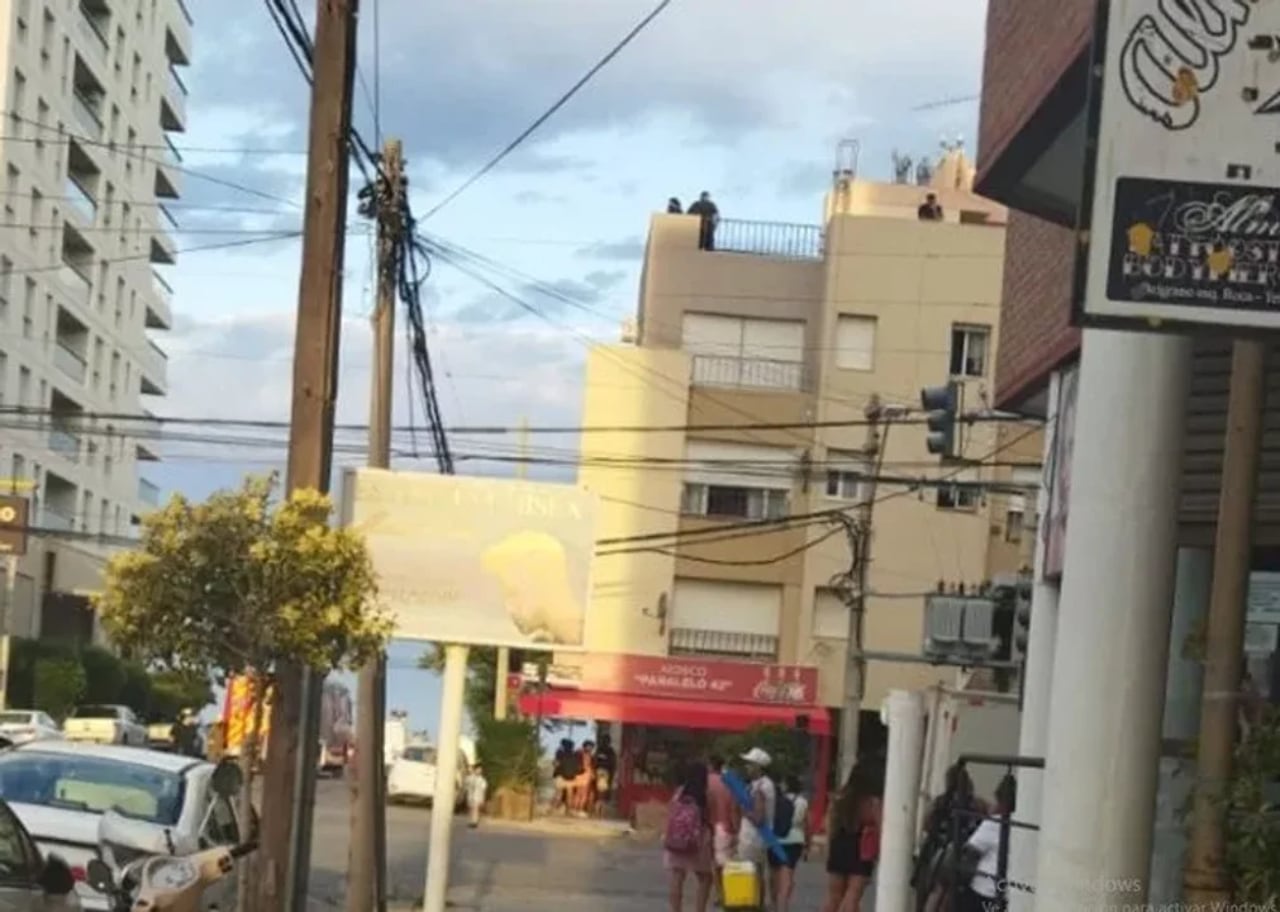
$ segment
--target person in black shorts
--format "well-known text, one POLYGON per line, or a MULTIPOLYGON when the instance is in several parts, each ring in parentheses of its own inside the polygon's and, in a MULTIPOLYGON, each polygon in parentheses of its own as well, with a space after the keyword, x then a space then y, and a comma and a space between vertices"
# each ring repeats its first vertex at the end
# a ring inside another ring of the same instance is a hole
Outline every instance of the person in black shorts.
POLYGON ((852 770, 832 809, 827 862, 828 890, 822 912, 848 912, 860 909, 863 896, 874 872, 879 850, 884 775, 883 766, 873 761, 859 761, 852 770))
MULTIPOLYGON (((779 859, 773 851, 769 853, 769 863, 772 873, 770 880, 772 891, 772 912, 789 912, 795 884, 794 872, 800 861, 807 855, 809 840, 809 803, 802 791, 802 784, 797 776, 789 775, 784 778, 781 794, 791 809, 789 825, 784 833, 778 822, 781 811, 775 811, 775 833, 785 854, 785 861, 779 859)), ((784 803, 780 798, 779 809, 784 803)))

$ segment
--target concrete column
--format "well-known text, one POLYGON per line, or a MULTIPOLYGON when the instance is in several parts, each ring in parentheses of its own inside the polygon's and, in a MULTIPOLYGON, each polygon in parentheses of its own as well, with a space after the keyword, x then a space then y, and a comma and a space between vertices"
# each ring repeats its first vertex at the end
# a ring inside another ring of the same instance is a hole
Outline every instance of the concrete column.
POLYGON ((1197 633, 1208 612, 1211 594, 1213 563, 1212 550, 1184 547, 1178 551, 1173 614, 1169 643, 1170 652, 1166 682, 1163 722, 1163 748, 1159 768, 1149 902, 1155 907, 1172 906, 1181 900, 1184 859, 1187 847, 1187 824, 1183 817, 1194 786, 1196 767, 1192 745, 1198 736, 1204 664, 1198 658, 1187 656, 1187 640, 1197 633))
MULTIPOLYGON (((1019 756, 1045 757, 1047 750, 1051 691, 1057 637, 1059 592, 1057 582, 1045 580, 1045 549, 1051 501, 1051 485, 1056 474, 1055 456, 1061 373, 1055 372, 1051 377, 1048 395, 1048 409, 1042 461, 1046 476, 1039 490, 1036 506, 1036 539, 1034 552, 1032 602, 1023 685, 1023 706, 1020 721, 1019 756)), ((1020 829, 1010 841, 1010 880, 1019 884, 1034 884, 1039 833, 1020 829)), ((1017 771, 1018 791, 1017 820, 1037 824, 1041 823, 1043 771, 1023 768, 1017 771)), ((1027 891, 1014 889, 1008 894, 1011 912, 1031 912, 1035 904, 1035 895, 1027 891)))
POLYGON ((912 893, 910 885, 913 853, 915 848, 917 799, 919 794, 924 734, 924 705, 919 693, 895 690, 889 693, 883 712, 888 730, 888 743, 879 865, 876 875, 875 909, 879 912, 909 912, 912 893))
POLYGON ((1071 462, 1064 572, 1050 702, 1048 745, 1035 885, 1037 912, 1101 910, 1146 903, 1175 567, 1178 495, 1190 368, 1190 338, 1088 329, 1084 334, 1071 462))

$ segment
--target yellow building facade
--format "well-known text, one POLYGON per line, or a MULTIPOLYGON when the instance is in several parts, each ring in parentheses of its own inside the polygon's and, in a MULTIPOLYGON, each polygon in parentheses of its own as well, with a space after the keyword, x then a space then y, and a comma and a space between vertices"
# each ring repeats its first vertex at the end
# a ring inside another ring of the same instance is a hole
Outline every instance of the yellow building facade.
MULTIPOLYGON (((959 450, 974 466, 943 465, 927 451, 919 398, 921 388, 959 380, 965 412, 989 409, 998 336, 1005 230, 1004 209, 969 192, 973 171, 959 152, 950 152, 934 172, 932 185, 870 183, 837 173, 819 226, 721 220, 711 249, 700 249, 697 217, 659 214, 651 218, 635 327, 623 344, 598 346, 589 354, 582 425, 614 428, 672 428, 584 434, 579 481, 602 497, 587 644, 590 652, 701 657, 817 667, 819 704, 838 708, 843 702, 851 614, 832 581, 852 564, 849 540, 837 524, 813 515, 840 509, 855 517, 870 498, 872 528, 863 639, 869 654, 916 656, 921 652, 925 595, 943 581, 970 585, 1018 570, 1028 558, 1020 544, 1028 496, 968 486, 911 485, 911 479, 998 482, 1032 490, 1039 479, 1040 432, 1032 426, 981 421, 961 427, 959 450), (881 456, 868 460, 867 405, 882 404, 881 456), (932 191, 943 209, 943 220, 921 220, 916 209, 932 191), (755 529, 741 524, 770 520, 778 524, 755 529), (744 430, 741 425, 787 425, 744 430)), ((955 681, 955 670, 887 659, 868 662, 863 708, 877 712, 888 689, 955 681)))

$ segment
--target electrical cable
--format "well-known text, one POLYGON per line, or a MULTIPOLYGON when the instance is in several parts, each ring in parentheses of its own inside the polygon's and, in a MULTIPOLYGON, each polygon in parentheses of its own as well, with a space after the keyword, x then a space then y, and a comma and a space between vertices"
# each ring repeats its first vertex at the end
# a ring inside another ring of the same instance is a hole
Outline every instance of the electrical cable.
MULTIPOLYGON (((184 255, 243 247, 252 245, 301 238, 302 231, 288 231, 267 235, 188 247, 174 248, 174 255, 184 255)), ((61 261, 56 264, 41 266, 14 268, 6 271, 5 275, 24 275, 62 270, 67 264, 61 261)), ((95 262, 99 264, 113 264, 151 259, 152 253, 148 251, 137 254, 98 258, 95 262)))
POLYGON ((485 164, 421 217, 424 222, 438 213, 491 171, 566 104, 601 70, 606 66, 666 9, 673 0, 662 0, 656 7, 629 31, 623 38, 542 114, 485 164))

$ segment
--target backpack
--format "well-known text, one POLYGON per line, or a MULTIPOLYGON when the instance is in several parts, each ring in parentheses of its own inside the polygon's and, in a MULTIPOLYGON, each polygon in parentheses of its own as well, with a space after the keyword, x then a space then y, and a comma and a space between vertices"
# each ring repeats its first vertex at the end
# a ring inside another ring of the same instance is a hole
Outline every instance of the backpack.
POLYGON ((773 827, 773 834, 779 838, 784 838, 791 832, 794 823, 795 807, 793 800, 787 794, 779 792, 776 799, 773 827))
POLYGON ((696 852, 701 845, 702 813, 697 804, 691 799, 681 796, 671 806, 666 826, 664 846, 667 850, 675 854, 691 854, 696 852))

